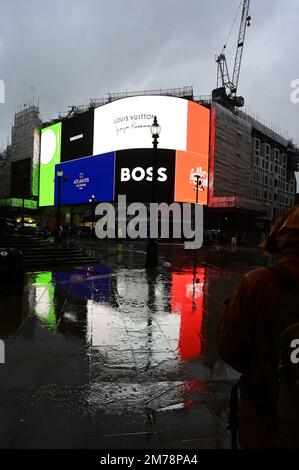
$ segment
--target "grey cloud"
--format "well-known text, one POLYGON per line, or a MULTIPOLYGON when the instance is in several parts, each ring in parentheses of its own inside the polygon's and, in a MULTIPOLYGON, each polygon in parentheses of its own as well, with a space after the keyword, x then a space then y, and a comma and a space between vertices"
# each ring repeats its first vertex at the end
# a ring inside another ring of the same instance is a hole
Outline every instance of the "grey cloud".
MULTIPOLYGON (((53 0, 47 3, 36 0, 0 0, 0 77, 6 81, 6 104, 0 104, 0 146, 9 133, 14 111, 32 97, 39 98, 41 112, 44 120, 55 116, 72 104, 85 104, 89 98, 102 98, 109 92, 175 87, 193 85, 195 94, 209 94, 216 83, 216 67, 214 56, 219 53, 226 38, 240 0, 189 0, 185 2, 174 0, 112 0, 108 2, 103 0, 53 0)), ((297 123, 299 106, 290 102, 290 83, 295 78, 299 78, 297 55, 299 6, 297 0, 252 0, 252 27, 248 30, 240 81, 240 92, 245 96, 247 104, 265 119, 276 123, 299 142, 297 123)), ((237 28, 228 46, 227 52, 231 64, 235 51, 237 28)))

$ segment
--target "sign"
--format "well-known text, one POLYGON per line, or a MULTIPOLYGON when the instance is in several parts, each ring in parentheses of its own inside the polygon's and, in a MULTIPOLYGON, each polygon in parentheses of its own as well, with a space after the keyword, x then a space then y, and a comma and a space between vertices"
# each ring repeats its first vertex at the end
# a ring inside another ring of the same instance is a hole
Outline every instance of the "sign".
POLYGON ((95 109, 94 118, 94 143, 93 152, 98 154, 109 151, 142 148, 152 148, 152 140, 150 130, 155 115, 157 115, 158 121, 161 126, 162 130, 159 142, 159 149, 177 149, 186 150, 187 140, 187 131, 188 101, 177 98, 162 96, 137 96, 116 101, 95 109))
POLYGON ((174 201, 179 202, 188 202, 195 203, 196 201, 197 176, 199 176, 198 193, 198 202, 201 204, 207 204, 208 188, 208 157, 189 152, 181 152, 176 152, 175 189, 174 201))
POLYGON ((88 111, 77 115, 62 122, 62 136, 61 159, 62 162, 89 156, 93 154, 93 132, 94 110, 92 109, 88 111))
MULTIPOLYGON (((63 172, 63 176, 61 179, 61 204, 79 204, 83 203, 88 204, 93 194, 96 202, 106 202, 114 200, 114 178, 115 154, 112 152, 104 155, 83 158, 63 163, 56 166, 56 173, 59 167, 63 172)), ((58 178, 56 174, 55 184, 55 204, 57 204, 58 198, 58 178)))
POLYGON ((61 154, 61 122, 60 122, 41 130, 41 146, 40 169, 40 183, 39 206, 50 206, 54 204, 54 187, 55 169, 55 165, 60 162, 61 154))
MULTIPOLYGON (((135 149, 133 150, 125 150, 116 152, 116 172, 115 191, 116 195, 126 195, 128 202, 152 202, 153 178, 153 149, 135 149)), ((157 155, 157 173, 156 196, 158 202, 173 202, 174 190, 175 151, 169 150, 158 150, 157 155)))
POLYGON ((86 203, 92 194, 104 188, 98 200, 111 201, 112 194, 121 194, 126 195, 129 202, 150 202, 152 197, 153 147, 150 127, 156 114, 161 128, 158 146, 158 171, 157 194, 159 202, 196 202, 196 196, 194 175, 200 175, 202 180, 199 197, 199 203, 207 204, 207 193, 206 189, 209 151, 210 110, 196 103, 184 99, 165 96, 136 96, 115 101, 67 119, 42 130, 41 143, 40 188, 39 206, 50 206, 54 204, 54 193, 55 165, 61 163, 65 173, 76 167, 71 186, 69 180, 62 182, 63 204, 86 203), (107 167, 99 157, 113 153, 114 167, 111 162, 107 167), (64 167, 67 162, 80 162, 71 167, 64 167), (96 176, 97 184, 93 183, 96 176), (89 159, 90 163, 84 160, 89 159))

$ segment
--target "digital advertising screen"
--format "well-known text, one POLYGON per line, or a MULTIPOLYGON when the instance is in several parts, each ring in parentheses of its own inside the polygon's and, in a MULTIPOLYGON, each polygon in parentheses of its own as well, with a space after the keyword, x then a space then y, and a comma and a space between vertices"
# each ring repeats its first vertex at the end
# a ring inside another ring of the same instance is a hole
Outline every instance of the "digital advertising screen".
POLYGON ((199 175, 201 179, 198 201, 201 205, 207 203, 207 196, 210 120, 210 110, 189 100, 165 96, 137 96, 118 100, 88 111, 43 129, 41 135, 40 197, 39 206, 50 206, 55 204, 55 165, 61 163, 65 174, 74 171, 70 179, 85 180, 78 175, 88 173, 91 182, 79 189, 70 185, 69 179, 62 186, 62 204, 77 204, 86 203, 92 194, 98 193, 98 201, 111 201, 117 195, 124 194, 130 202, 151 202, 152 192, 153 140, 150 130, 155 114, 161 127, 161 132, 158 143, 158 167, 157 200, 161 202, 196 202, 196 180, 193 175, 199 175), (63 166, 71 161, 75 164, 68 166, 63 166))
POLYGON ((41 144, 40 167, 40 178, 39 201, 39 206, 50 206, 54 204, 54 187, 55 169, 55 165, 60 162, 61 156, 61 122, 59 122, 41 130, 41 144))
MULTIPOLYGON (((132 150, 125 150, 116 152, 115 195, 126 195, 128 201, 149 202, 152 200, 153 176, 153 149, 136 149, 132 150)), ((172 202, 174 195, 175 154, 175 151, 169 150, 159 150, 157 153, 157 173, 156 200, 159 202, 172 202)))
POLYGON ((185 202, 196 203, 196 195, 198 198, 198 203, 205 205, 207 204, 208 192, 208 158, 209 157, 190 152, 176 151, 176 158, 175 181, 175 189, 174 200, 177 202, 185 202), (197 190, 197 180, 196 176, 199 176, 198 191, 197 190))
POLYGON ((88 204, 90 199, 94 194, 96 202, 110 201, 114 201, 114 186, 115 154, 113 152, 102 155, 89 157, 62 163, 56 166, 55 189, 55 204, 57 204, 58 198, 58 183, 57 170, 60 169, 64 172, 60 183, 61 187, 61 204, 88 204))
POLYGON ((136 96, 138 97, 125 98, 95 109, 94 118, 94 142, 93 153, 98 154, 110 151, 141 148, 152 148, 152 139, 150 130, 155 114, 161 127, 161 134, 159 138, 159 148, 204 153, 208 152, 209 144, 209 119, 210 111, 205 107, 184 99, 164 96, 136 96))
POLYGON ((62 162, 89 156, 93 154, 93 132, 94 110, 92 109, 68 119, 65 119, 62 123, 62 132, 61 155, 61 160, 62 162))

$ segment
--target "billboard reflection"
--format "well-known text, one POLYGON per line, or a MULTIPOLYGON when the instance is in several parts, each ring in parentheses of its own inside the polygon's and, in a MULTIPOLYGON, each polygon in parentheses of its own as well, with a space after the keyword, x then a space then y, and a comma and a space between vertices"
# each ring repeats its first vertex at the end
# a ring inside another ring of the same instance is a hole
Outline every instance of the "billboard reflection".
POLYGON ((180 271, 167 271, 150 275, 143 270, 129 270, 120 267, 114 273, 111 267, 104 265, 98 265, 93 267, 80 267, 69 271, 38 273, 30 291, 34 290, 34 310, 37 318, 48 325, 50 330, 77 336, 79 329, 82 340, 97 348, 114 347, 130 349, 137 368, 147 370, 167 360, 170 368, 174 372, 179 364, 191 363, 198 359, 209 369, 213 370, 218 358, 215 344, 218 313, 223 305, 215 303, 213 297, 223 286, 224 278, 230 278, 231 272, 203 266, 186 268, 180 271), (149 356, 140 359, 138 353, 149 356))
POLYGON ((181 318, 178 344, 181 360, 186 361, 201 356, 203 352, 202 332, 203 312, 203 303, 205 279, 205 268, 201 267, 189 272, 177 273, 172 273, 172 281, 171 304, 173 313, 179 313, 181 318))

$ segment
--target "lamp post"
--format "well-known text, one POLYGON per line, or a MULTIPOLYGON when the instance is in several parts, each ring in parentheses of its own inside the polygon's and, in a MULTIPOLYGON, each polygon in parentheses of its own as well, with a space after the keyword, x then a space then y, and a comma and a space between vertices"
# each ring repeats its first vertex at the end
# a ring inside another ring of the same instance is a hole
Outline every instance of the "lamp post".
MULTIPOLYGON (((151 134, 153 138, 153 161, 152 184, 152 195, 151 199, 153 203, 157 202, 157 159, 158 139, 161 131, 161 127, 158 123, 156 115, 154 116, 154 120, 152 125, 150 127, 151 134)), ((147 245, 146 260, 146 267, 151 268, 158 266, 158 253, 157 240, 150 238, 150 239, 147 245)))
MULTIPOLYGON (((194 206, 194 229, 195 227, 195 218, 196 204, 198 204, 199 200, 199 190, 202 190, 202 177, 198 174, 194 174, 194 178, 196 185, 196 187, 194 188, 196 192, 196 202, 194 206)), ((197 259, 197 250, 194 250, 193 263, 193 290, 195 289, 195 285, 198 281, 197 277, 196 279, 197 259)))
POLYGON ((25 209, 25 196, 23 193, 22 198, 22 215, 21 220, 22 232, 24 228, 24 221, 25 213, 24 215, 25 209))
POLYGON ((91 215, 92 223, 92 230, 91 234, 93 238, 94 234, 94 208, 96 200, 94 193, 89 200, 89 203, 93 204, 92 205, 92 217, 91 215))
POLYGON ((198 204, 199 189, 201 189, 202 181, 201 176, 197 174, 196 175, 195 173, 194 178, 196 181, 196 204, 198 204))
POLYGON ((61 183, 63 175, 63 170, 59 167, 56 174, 57 176, 57 180, 58 184, 57 189, 58 187, 57 196, 57 204, 56 223, 55 241, 58 245, 59 244, 60 240, 60 222, 61 202, 61 183))

